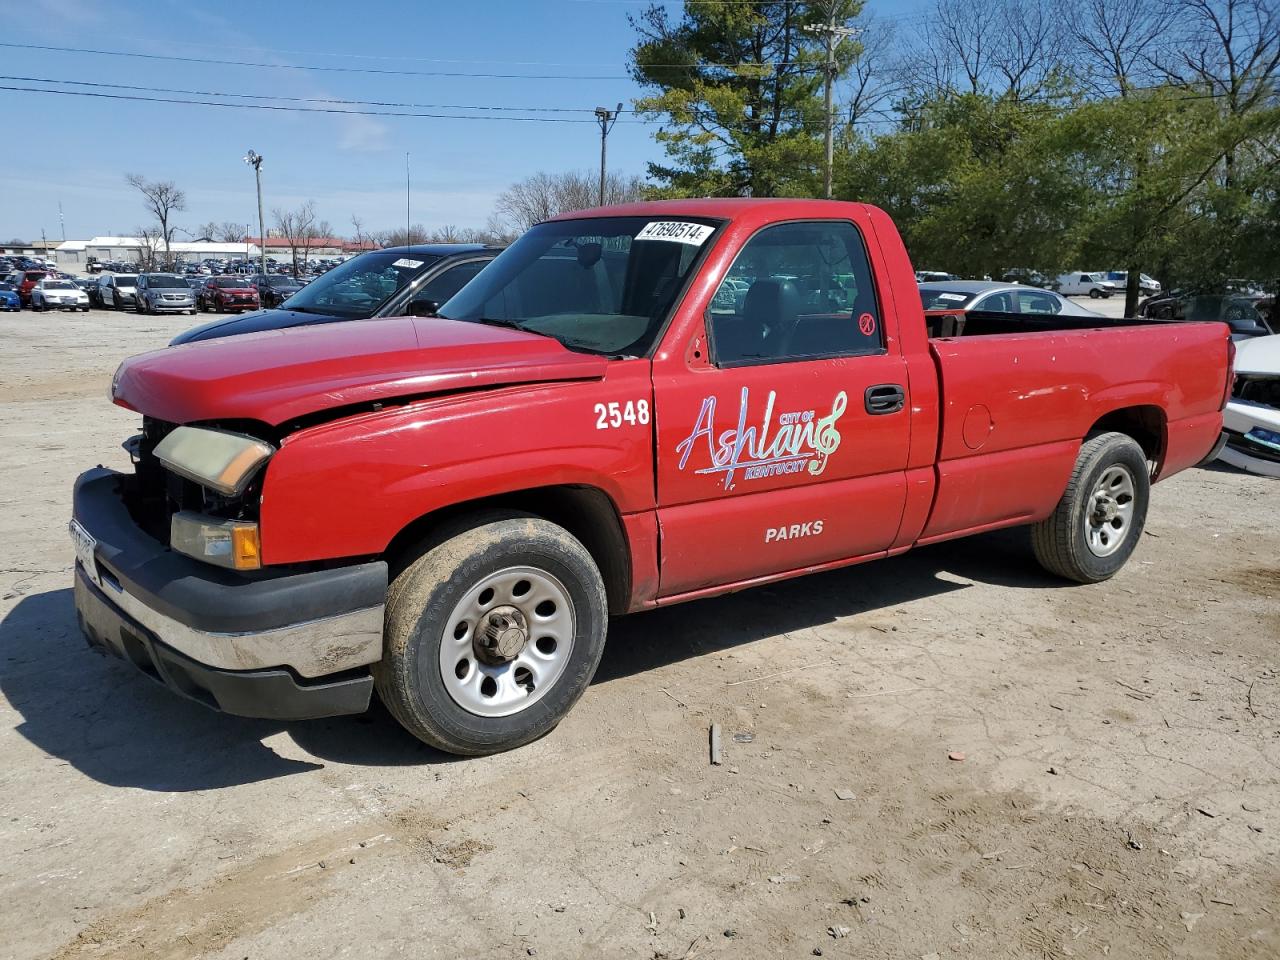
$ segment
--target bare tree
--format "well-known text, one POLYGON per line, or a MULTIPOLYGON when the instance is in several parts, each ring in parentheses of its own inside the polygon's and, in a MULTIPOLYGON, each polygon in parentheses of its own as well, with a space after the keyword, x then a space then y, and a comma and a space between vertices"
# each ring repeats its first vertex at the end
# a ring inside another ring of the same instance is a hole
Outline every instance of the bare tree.
POLYGON ((516 231, 494 212, 489 218, 484 228, 477 231, 476 240, 482 242, 504 246, 514 242, 518 235, 516 231))
POLYGON ((462 232, 456 225, 446 224, 438 228, 431 234, 431 242, 450 243, 460 242, 461 238, 462 232))
POLYGON ((216 229, 216 238, 223 243, 241 243, 247 241, 249 234, 248 228, 246 225, 224 220, 216 229))
MULTIPOLYGON (((598 203, 598 172, 577 171, 555 174, 540 172, 514 184, 497 197, 494 214, 503 223, 520 231, 560 213, 592 207, 598 203)), ((642 198, 645 186, 644 181, 640 176, 611 173, 606 177, 605 204, 622 203, 642 198)))
POLYGON ((302 239, 304 268, 308 262, 310 254, 314 248, 320 246, 322 241, 326 242, 330 239, 332 232, 330 224, 324 220, 311 222, 303 232, 302 239))
MULTIPOLYGON (((1277 96, 1276 82, 1280 75, 1280 6, 1271 0, 1173 0, 1184 32, 1173 55, 1163 67, 1166 79, 1195 93, 1212 96, 1229 119, 1238 120, 1260 108, 1274 106, 1277 96)), ((1230 189, 1235 182, 1236 150, 1225 152, 1223 185, 1230 189)))
POLYGON ((892 21, 872 20, 859 35, 861 50, 846 76, 841 93, 845 106, 847 132, 850 136, 858 125, 888 116, 888 107, 903 89, 903 78, 898 64, 894 63, 892 54, 897 42, 896 27, 892 21))
POLYGON ((159 234, 164 247, 166 262, 170 260, 170 247, 174 230, 171 220, 173 213, 187 209, 185 193, 172 181, 147 181, 141 174, 128 174, 125 181, 143 195, 146 209, 154 216, 159 228, 159 234))
POLYGON ((1064 15, 1056 0, 937 0, 929 29, 902 43, 899 70, 915 101, 937 99, 959 92, 1022 99, 1039 93, 1053 76, 1063 69, 1066 33, 1062 25, 1064 15))
POLYGON ((384 231, 372 237, 383 247, 412 245, 427 243, 429 235, 423 224, 415 224, 407 229, 403 227, 384 231))
POLYGON ((219 227, 216 222, 210 221, 199 225, 194 232, 194 236, 198 239, 215 240, 218 236, 219 227))
POLYGON ((1156 50, 1156 41, 1168 30, 1167 11, 1152 0, 1084 0, 1068 19, 1071 25, 1071 42, 1082 68, 1081 80, 1097 94, 1128 96, 1134 88, 1155 79, 1152 57, 1156 50))
POLYGON ((363 248, 364 244, 372 238, 364 231, 364 220, 353 213, 350 218, 350 222, 354 231, 352 239, 358 248, 363 248))
POLYGON ((155 226, 137 227, 135 232, 139 242, 139 266, 142 271, 151 271, 156 269, 157 255, 161 242, 159 229, 155 226))
POLYGON ((298 257, 299 249, 306 249, 315 226, 316 217, 314 201, 308 201, 295 210, 288 210, 281 208, 274 208, 272 214, 276 231, 286 242, 290 250, 293 276, 297 277, 299 273, 298 257))
POLYGON ((1062 7, 1053 0, 1004 0, 999 9, 998 37, 991 54, 991 64, 994 72, 1002 81, 1000 94, 1019 99, 1038 94, 1061 65, 1066 46, 1067 33, 1063 25, 1062 7))

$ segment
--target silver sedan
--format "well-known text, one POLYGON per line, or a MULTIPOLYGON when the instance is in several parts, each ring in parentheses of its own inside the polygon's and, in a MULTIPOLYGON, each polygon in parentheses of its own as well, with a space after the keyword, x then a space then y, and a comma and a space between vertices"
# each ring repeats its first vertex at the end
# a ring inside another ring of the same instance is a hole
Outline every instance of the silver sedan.
POLYGON ((925 311, 982 311, 1021 314, 1035 316, 1063 315, 1085 317, 1100 317, 1104 315, 1086 308, 1052 291, 1023 285, 991 281, 958 280, 920 283, 919 288, 925 311))

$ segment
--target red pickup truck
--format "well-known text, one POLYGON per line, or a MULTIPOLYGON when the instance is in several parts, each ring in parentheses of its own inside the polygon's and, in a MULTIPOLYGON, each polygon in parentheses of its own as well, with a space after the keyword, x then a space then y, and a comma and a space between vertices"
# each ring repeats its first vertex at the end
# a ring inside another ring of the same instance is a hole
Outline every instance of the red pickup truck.
POLYGON ((1035 557, 1051 572, 1086 584, 1113 576, 1138 544, 1152 483, 1198 462, 1215 446, 1230 385, 1230 338, 1222 323, 1163 325, 1081 318, 969 318, 960 337, 928 327, 907 253, 890 218, 869 205, 826 201, 712 199, 633 204, 566 215, 533 227, 433 316, 353 322, 243 336, 164 349, 124 361, 111 384, 113 402, 142 415, 142 433, 125 443, 136 463, 130 474, 94 469, 79 477, 74 493, 75 597, 89 643, 125 658, 176 691, 232 714, 293 719, 364 711, 374 688, 406 729, 445 751, 479 755, 521 745, 549 731, 585 691, 601 655, 610 617, 896 554, 917 546, 1010 525, 1029 524, 1035 557))

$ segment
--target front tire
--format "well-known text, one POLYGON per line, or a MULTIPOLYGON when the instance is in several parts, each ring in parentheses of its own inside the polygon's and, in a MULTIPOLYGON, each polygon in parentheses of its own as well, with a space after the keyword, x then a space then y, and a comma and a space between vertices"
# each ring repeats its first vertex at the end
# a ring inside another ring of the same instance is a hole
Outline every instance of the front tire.
POLYGON ((1101 297, 1102 293, 1096 288, 1091 288, 1088 293, 1089 297, 1092 299, 1097 299, 1101 297))
POLYGON ((1050 573, 1082 583, 1094 583, 1111 578, 1127 562, 1141 536, 1149 503, 1150 478, 1145 453, 1133 438, 1113 431, 1085 439, 1064 493, 1052 515, 1032 527, 1032 543, 1037 562, 1050 573))
POLYGON ((553 729, 585 691, 600 661, 607 630, 608 613, 604 587, 598 568, 583 545, 563 528, 534 516, 492 513, 440 533, 392 583, 388 595, 384 658, 373 670, 379 695, 399 722, 416 737, 445 752, 464 755, 488 755, 527 744, 553 729))

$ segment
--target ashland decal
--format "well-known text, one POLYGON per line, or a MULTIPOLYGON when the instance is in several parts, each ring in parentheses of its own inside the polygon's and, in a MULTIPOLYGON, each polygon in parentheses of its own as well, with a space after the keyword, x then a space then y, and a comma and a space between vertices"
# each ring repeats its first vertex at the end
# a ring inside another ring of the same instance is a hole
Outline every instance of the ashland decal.
POLYGON ((774 414, 776 391, 770 391, 758 426, 754 423, 748 426, 750 388, 742 387, 736 427, 716 433, 716 396, 705 397, 692 432, 675 447, 680 456, 678 467, 684 471, 695 450, 704 442, 709 465, 695 470, 698 474, 723 474, 724 489, 730 489, 737 474, 748 480, 798 473, 805 468, 813 477, 822 473, 830 456, 838 449, 842 438, 836 425, 847 408, 847 394, 842 391, 835 395, 830 413, 820 417, 812 410, 774 414))

